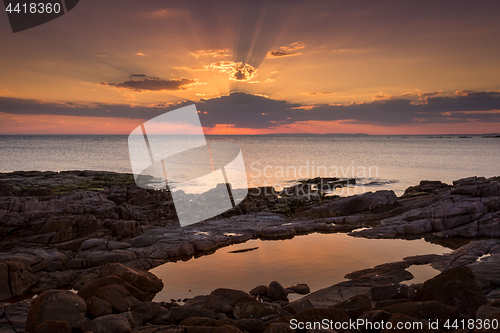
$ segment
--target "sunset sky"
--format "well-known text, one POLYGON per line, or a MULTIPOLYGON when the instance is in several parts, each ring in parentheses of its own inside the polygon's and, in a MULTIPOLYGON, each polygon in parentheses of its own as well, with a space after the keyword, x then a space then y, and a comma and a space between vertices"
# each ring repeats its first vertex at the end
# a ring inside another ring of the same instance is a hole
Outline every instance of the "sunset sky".
POLYGON ((500 1, 179 1, 83 0, 72 10, 58 19, 28 30, 12 33, 6 13, 0 13, 0 134, 127 134, 144 121, 180 106, 195 103, 206 134, 321 133, 418 134, 500 133, 500 1))

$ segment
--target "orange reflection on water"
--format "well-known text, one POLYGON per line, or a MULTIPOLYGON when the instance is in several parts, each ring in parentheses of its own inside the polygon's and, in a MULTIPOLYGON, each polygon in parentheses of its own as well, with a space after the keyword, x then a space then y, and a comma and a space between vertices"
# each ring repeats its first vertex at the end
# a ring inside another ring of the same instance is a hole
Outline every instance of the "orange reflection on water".
MULTIPOLYGON (((156 297, 155 301, 165 301, 209 294, 213 290, 221 287, 248 291, 261 284, 268 285, 271 281, 276 280, 286 287, 298 283, 306 283, 314 291, 345 280, 344 275, 352 271, 371 267, 384 263, 398 261, 408 256, 434 253, 438 255, 450 251, 446 248, 421 240, 372 240, 339 234, 313 234, 305 236, 297 236, 293 239, 273 241, 251 240, 247 242, 220 249, 214 254, 182 262, 168 263, 150 270, 164 281, 165 287, 156 297), (259 247, 257 250, 240 253, 227 253, 231 250, 259 247)), ((418 274, 413 282, 421 282, 431 277, 438 272, 432 269, 417 270, 418 274)))

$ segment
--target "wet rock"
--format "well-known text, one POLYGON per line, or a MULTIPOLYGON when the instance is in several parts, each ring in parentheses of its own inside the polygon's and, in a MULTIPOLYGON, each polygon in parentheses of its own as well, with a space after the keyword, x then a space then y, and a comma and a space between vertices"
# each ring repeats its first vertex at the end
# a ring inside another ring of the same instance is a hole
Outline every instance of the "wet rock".
POLYGON ((333 307, 341 310, 345 312, 350 318, 355 319, 364 312, 373 310, 371 302, 367 295, 361 294, 362 295, 357 295, 346 300, 333 306, 333 307))
POLYGON ((418 291, 413 301, 420 301, 435 300, 447 305, 453 306, 462 312, 466 317, 470 318, 474 317, 478 308, 482 305, 486 305, 486 300, 483 293, 475 280, 475 277, 470 268, 465 266, 452 268, 425 282, 422 288, 418 291))
POLYGON ((36 326, 35 333, 72 333, 72 327, 65 321, 61 321, 49 320, 43 322, 36 326))
POLYGON ((132 331, 129 322, 125 317, 118 315, 106 315, 108 316, 103 316, 93 320, 91 329, 93 333, 131 333, 132 331))
POLYGON ((113 309, 112 305, 108 302, 97 297, 90 297, 90 298, 86 300, 87 311, 87 315, 91 318, 95 318, 106 315, 112 314, 113 309))
POLYGON ((248 294, 242 291, 238 290, 220 288, 213 291, 206 300, 204 304, 205 308, 214 312, 218 313, 222 312, 222 307, 225 305, 229 305, 234 307, 238 302, 249 301, 253 298, 248 294))
POLYGON ((288 287, 284 288, 289 292, 291 292, 303 295, 308 294, 311 292, 309 286, 306 284, 298 284, 288 287))
POLYGON ((409 299, 409 289, 407 285, 403 284, 389 284, 391 285, 376 286, 372 287, 370 291, 371 298, 373 301, 377 301, 397 299, 409 299))
POLYGON ((249 318, 253 318, 262 319, 262 318, 270 315, 277 314, 281 312, 281 308, 274 304, 264 302, 252 301, 245 301, 239 303, 234 306, 233 314, 236 319, 249 318))
POLYGON ((138 299, 133 296, 126 288, 120 285, 108 285, 101 288, 95 292, 94 296, 110 303, 115 311, 119 313, 125 312, 130 310, 130 308, 141 303, 138 299))
POLYGON ((287 298, 288 293, 283 286, 276 281, 273 281, 269 284, 267 292, 267 297, 268 297, 273 300, 281 300, 288 301, 288 296, 287 298))
POLYGON ((28 314, 26 329, 29 333, 34 332, 37 326, 47 320, 66 321, 72 327, 77 327, 80 321, 84 320, 86 309, 86 303, 82 298, 70 291, 60 290, 50 290, 44 292, 32 301, 32 304, 28 314))

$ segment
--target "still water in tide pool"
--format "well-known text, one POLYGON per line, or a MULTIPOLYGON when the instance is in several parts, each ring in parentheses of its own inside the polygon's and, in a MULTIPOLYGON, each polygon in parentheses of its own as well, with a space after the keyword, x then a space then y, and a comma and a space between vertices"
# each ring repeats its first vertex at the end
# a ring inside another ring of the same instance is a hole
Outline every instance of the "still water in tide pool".
MULTIPOLYGON (((156 297, 155 301, 168 301, 172 299, 181 299, 210 294, 215 288, 228 288, 249 291, 259 285, 267 285, 274 280, 286 287, 299 283, 306 283, 314 291, 346 280, 343 275, 356 270, 368 268, 385 263, 399 261, 408 256, 424 254, 441 254, 450 252, 450 249, 420 239, 416 240, 386 239, 379 240, 349 237, 346 233, 327 234, 314 233, 309 235, 297 236, 292 239, 275 241, 251 240, 244 243, 218 249, 215 254, 194 258, 187 261, 170 262, 150 270, 164 281, 164 288, 156 297), (257 247, 255 251, 239 253, 229 253, 229 251, 257 247)), ((416 278, 403 283, 417 283, 422 282, 440 273, 426 264, 422 266, 412 266, 408 269, 416 278)), ((290 293, 289 298, 293 300, 299 297, 290 293)))

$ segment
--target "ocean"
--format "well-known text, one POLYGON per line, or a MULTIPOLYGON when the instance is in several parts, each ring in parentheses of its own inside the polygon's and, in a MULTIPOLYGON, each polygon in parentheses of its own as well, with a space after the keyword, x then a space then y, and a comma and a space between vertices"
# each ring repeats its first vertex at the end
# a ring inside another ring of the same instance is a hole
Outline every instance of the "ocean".
MULTIPOLYGON (((417 184, 422 180, 440 180, 449 184, 454 180, 471 176, 483 176, 488 177, 500 175, 500 138, 476 136, 469 137, 447 136, 386 136, 352 135, 259 135, 255 136, 207 136, 208 142, 223 141, 236 143, 241 149, 246 168, 248 185, 252 187, 270 185, 278 188, 294 184, 297 179, 320 177, 357 178, 357 185, 337 190, 337 194, 347 195, 384 189, 394 190, 400 196, 407 187, 417 184)), ((66 170, 98 170, 131 173, 126 135, 5 135, 0 137, 0 173, 21 170, 59 171, 66 170)))

